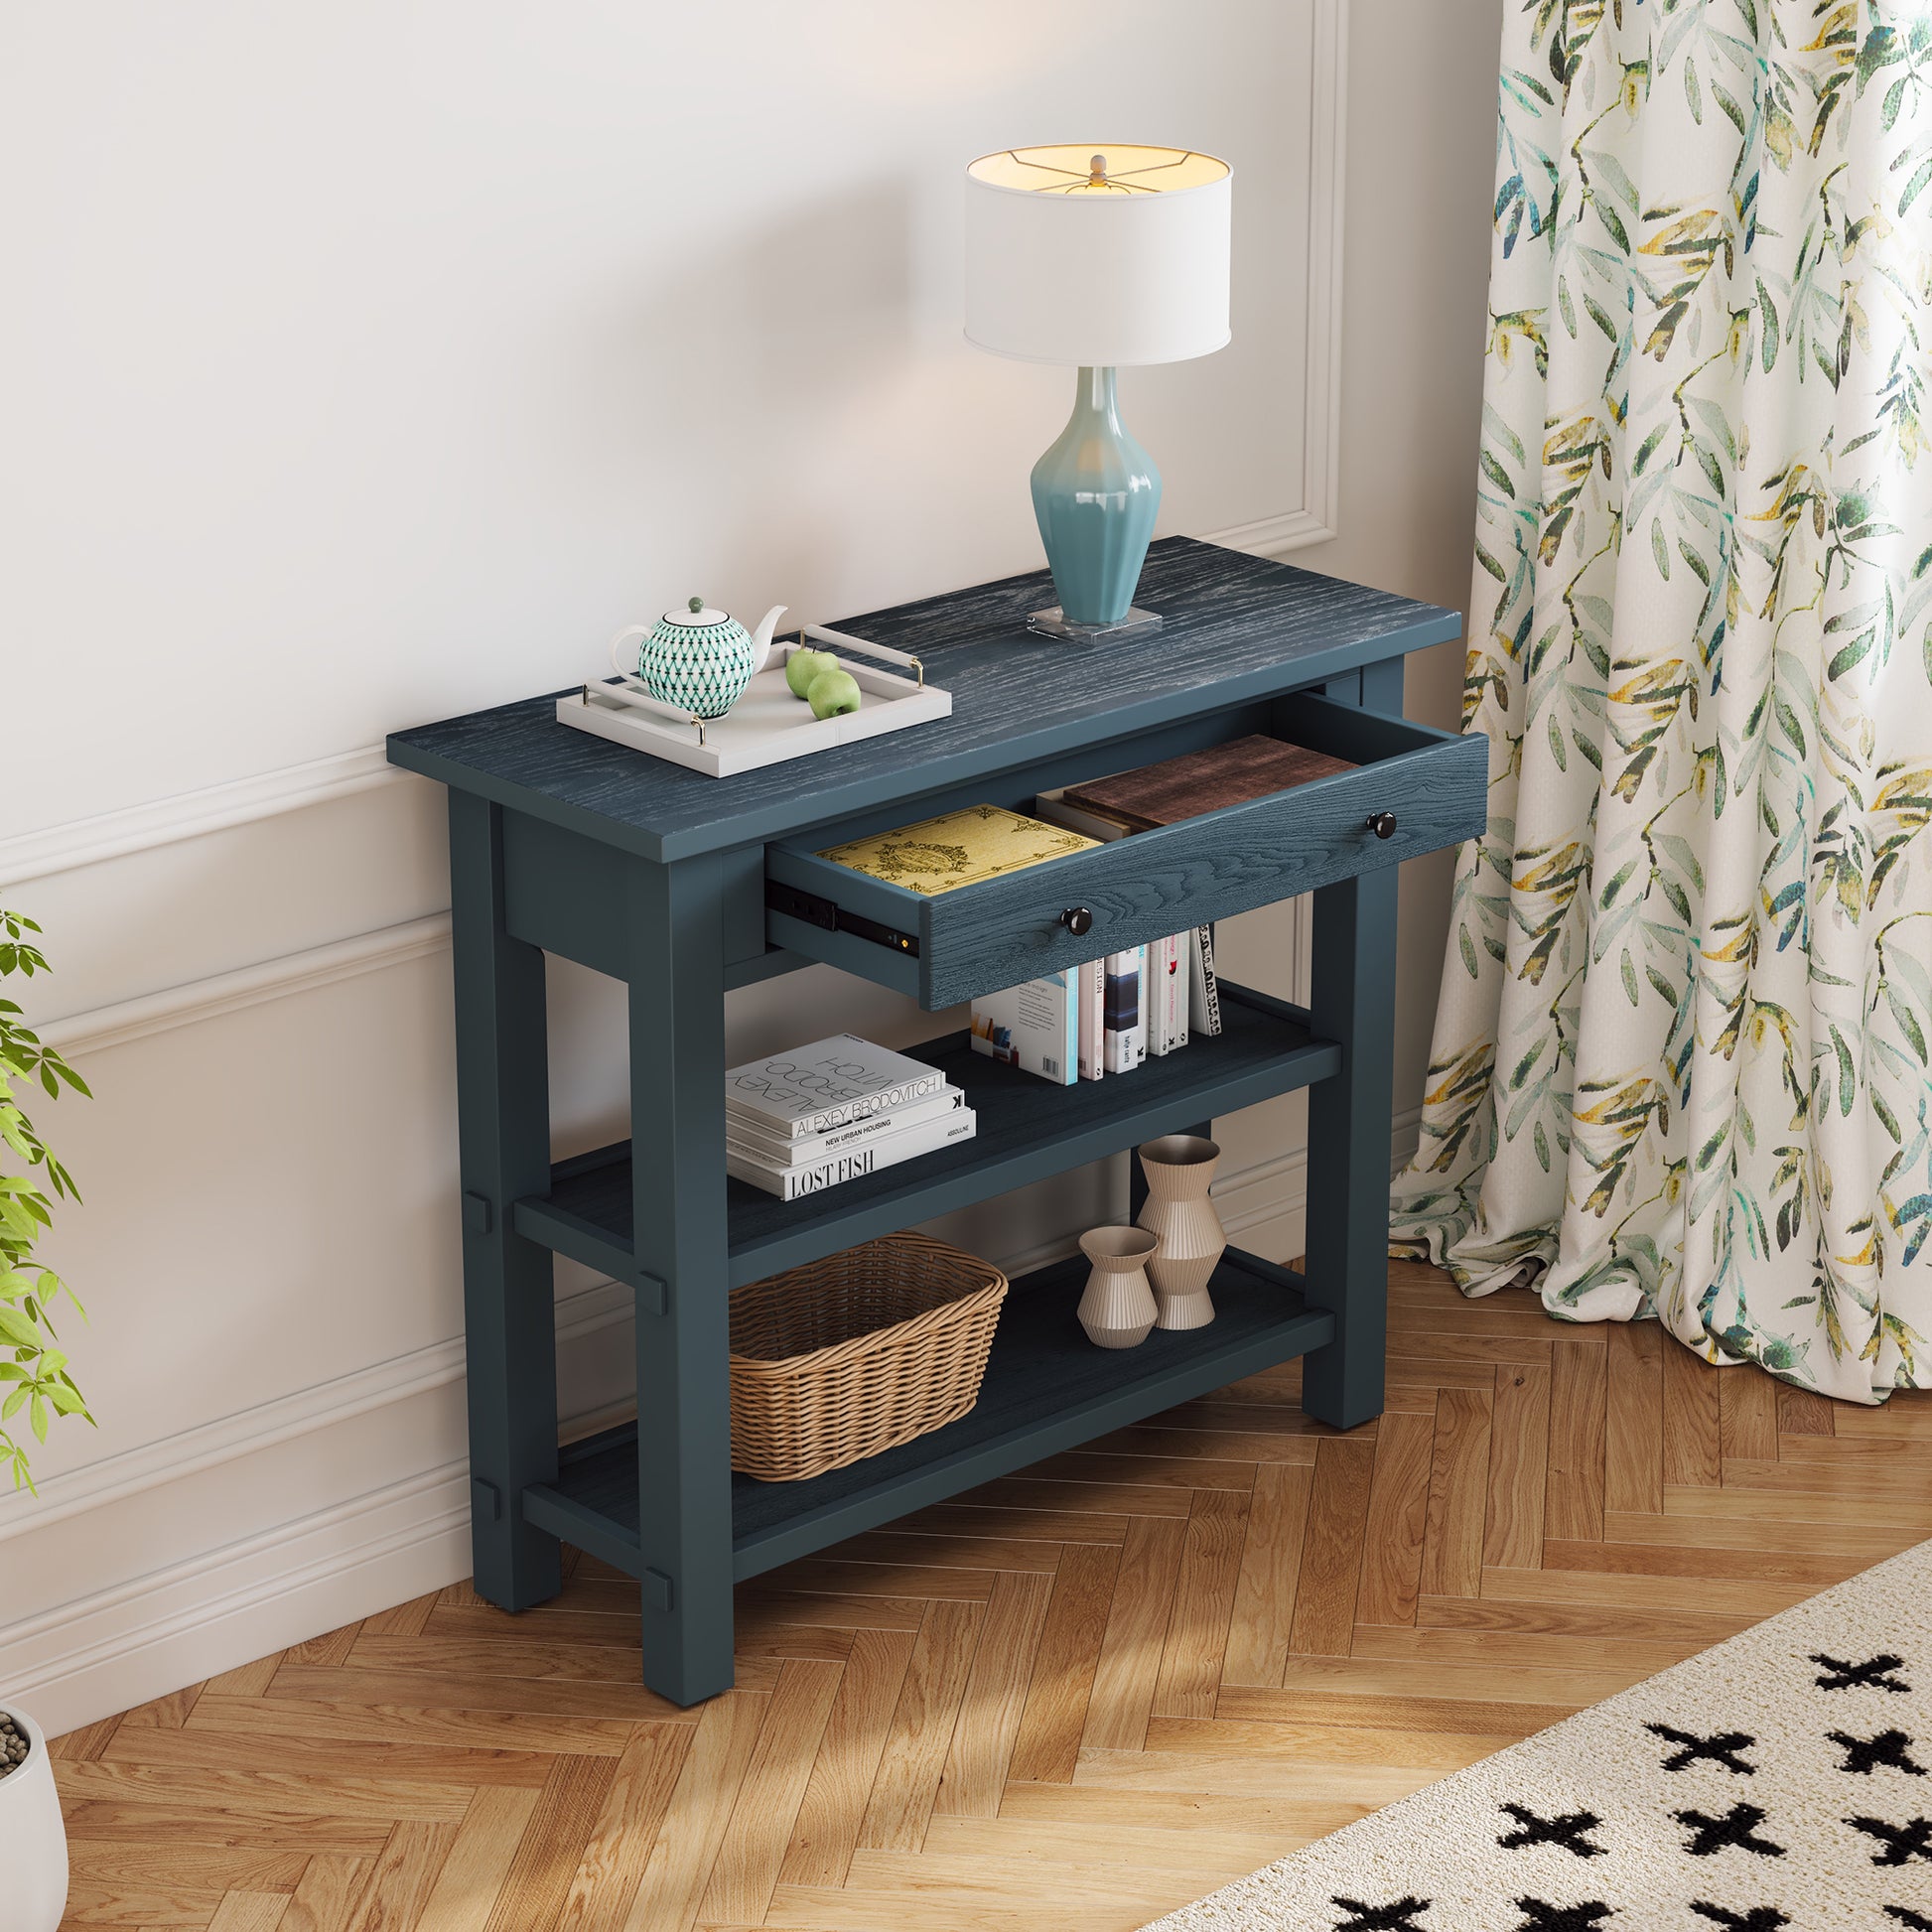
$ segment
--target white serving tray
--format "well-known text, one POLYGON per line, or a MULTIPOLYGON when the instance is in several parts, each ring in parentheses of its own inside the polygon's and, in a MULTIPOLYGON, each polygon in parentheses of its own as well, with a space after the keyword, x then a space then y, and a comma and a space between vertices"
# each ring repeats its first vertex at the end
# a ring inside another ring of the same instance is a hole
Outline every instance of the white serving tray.
POLYGON ((618 678, 589 684, 556 702, 556 718, 561 723, 711 776, 725 776, 823 752, 951 715, 951 694, 924 682, 923 668, 916 657, 821 626, 805 626, 797 640, 776 643, 766 664, 724 717, 705 722, 649 696, 635 678, 618 678), (859 685, 865 700, 857 712, 820 720, 788 688, 784 666, 806 640, 870 654, 913 669, 916 681, 833 654, 859 685))

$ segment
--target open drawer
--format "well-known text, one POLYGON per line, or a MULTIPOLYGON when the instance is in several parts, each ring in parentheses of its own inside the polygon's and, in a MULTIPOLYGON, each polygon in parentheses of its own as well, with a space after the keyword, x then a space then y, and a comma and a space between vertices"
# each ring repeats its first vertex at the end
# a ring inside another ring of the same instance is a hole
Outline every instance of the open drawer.
MULTIPOLYGON (((940 895, 922 896, 815 856, 872 825, 828 826, 764 850, 767 941, 912 995, 929 1011, 1302 893, 1470 837, 1482 829, 1485 805, 1487 745, 1311 694, 1297 694, 1275 707, 1274 735, 1350 761, 1360 767, 940 895)), ((1031 773, 989 778, 976 800, 1026 811, 1037 786, 1031 773)), ((1250 728, 1230 722, 1230 738, 1250 728)))

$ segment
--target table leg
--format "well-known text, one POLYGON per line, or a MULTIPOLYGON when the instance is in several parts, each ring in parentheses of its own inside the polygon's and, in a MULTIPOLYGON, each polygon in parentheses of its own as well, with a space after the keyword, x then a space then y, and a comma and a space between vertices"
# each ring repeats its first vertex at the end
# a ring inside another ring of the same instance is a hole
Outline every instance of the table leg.
POLYGON ((684 1707, 729 1689, 733 1680, 733 1537, 730 1457, 729 1264, 724 1136, 723 874, 716 860, 693 860, 666 867, 640 862, 630 894, 629 1021, 638 1417, 639 1531, 642 1560, 642 1676, 648 1688, 684 1707))
POLYGON ((1308 1414, 1341 1429, 1380 1415, 1384 1400, 1397 869, 1389 865, 1318 890, 1313 896, 1311 1011, 1316 1032, 1341 1042, 1342 1070, 1309 1088, 1309 1142, 1306 1276, 1310 1303, 1333 1311, 1335 1339, 1305 1359, 1303 1404, 1308 1414))
POLYGON ((514 1232, 509 1209, 518 1197, 548 1192, 550 1169, 544 956, 539 949, 508 936, 504 920, 502 808, 464 791, 450 791, 452 913, 475 1588, 504 1609, 522 1609, 556 1594, 561 1586, 559 1541, 524 1521, 520 1502, 525 1484, 554 1481, 558 1462, 553 1271, 551 1253, 514 1232))

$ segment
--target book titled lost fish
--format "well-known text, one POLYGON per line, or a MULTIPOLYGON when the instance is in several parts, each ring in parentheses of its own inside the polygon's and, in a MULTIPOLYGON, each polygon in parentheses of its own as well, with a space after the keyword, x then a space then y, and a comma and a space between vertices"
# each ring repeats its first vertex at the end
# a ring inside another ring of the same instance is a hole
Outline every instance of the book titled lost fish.
POLYGON ((877 878, 921 896, 934 896, 999 877, 1097 845, 1099 841, 1070 830, 992 805, 979 805, 826 849, 815 856, 877 878))
POLYGON ((728 1174, 788 1202, 976 1136, 976 1113, 962 1104, 904 1129, 845 1150, 818 1164, 796 1167, 774 1167, 727 1150, 726 1165, 728 1174))
POLYGON ((940 1090, 945 1079, 936 1067, 848 1034, 834 1036, 729 1070, 726 1076, 727 1123, 738 1120, 767 1136, 787 1140, 810 1138, 859 1119, 911 1103, 940 1090))

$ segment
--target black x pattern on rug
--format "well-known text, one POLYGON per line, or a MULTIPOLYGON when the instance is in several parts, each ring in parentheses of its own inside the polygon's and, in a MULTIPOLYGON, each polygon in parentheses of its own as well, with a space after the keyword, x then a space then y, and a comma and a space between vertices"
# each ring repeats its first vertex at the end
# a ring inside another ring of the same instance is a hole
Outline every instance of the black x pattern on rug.
POLYGON ((1782 1858, 1786 1848, 1759 1834, 1756 1829, 1768 1816, 1760 1807, 1738 1802, 1721 1817, 1714 1818, 1695 1808, 1677 1810, 1672 1816, 1691 1829, 1692 1836, 1684 1848, 1691 1857, 1709 1857, 1728 1848, 1743 1850, 1764 1858, 1782 1858))
POLYGON ((1504 1849, 1515 1850, 1546 1844, 1559 1846, 1581 1859, 1605 1856, 1605 1849, 1585 1836, 1603 1821, 1591 1811, 1577 1811, 1546 1820, 1525 1807, 1507 1801, 1499 1808, 1517 1820, 1519 1830, 1499 1836, 1497 1844, 1504 1849))
POLYGON ((1664 1758, 1662 1769, 1675 1772, 1702 1760, 1710 1760, 1736 1774, 1755 1775, 1755 1768, 1736 1754, 1757 1741, 1750 1733, 1732 1730, 1703 1738, 1665 1724, 1651 1722, 1644 1728, 1682 1747, 1664 1758))
POLYGON ((1375 1907, 1349 1897, 1337 1895, 1330 1902, 1351 1916, 1336 1921, 1334 1932, 1428 1932, 1418 1923, 1415 1915, 1429 1909, 1430 1901, 1410 1895, 1385 1906, 1375 1907))
POLYGON ((1898 1826, 1872 1817, 1860 1815, 1846 1818, 1845 1823, 1884 1845, 1884 1851, 1872 1853, 1872 1863, 1882 1865, 1901 1865, 1919 1861, 1932 1865, 1932 1820, 1917 1816, 1898 1826))
POLYGON ((1828 1691, 1866 1688, 1879 1689, 1896 1694, 1907 1694, 1912 1686, 1895 1675, 1905 1662, 1901 1656, 1891 1653, 1882 1653, 1862 1662, 1854 1663, 1819 1652, 1810 1654, 1810 1661, 1825 1667, 1825 1673, 1816 1679, 1817 1688, 1828 1691))

